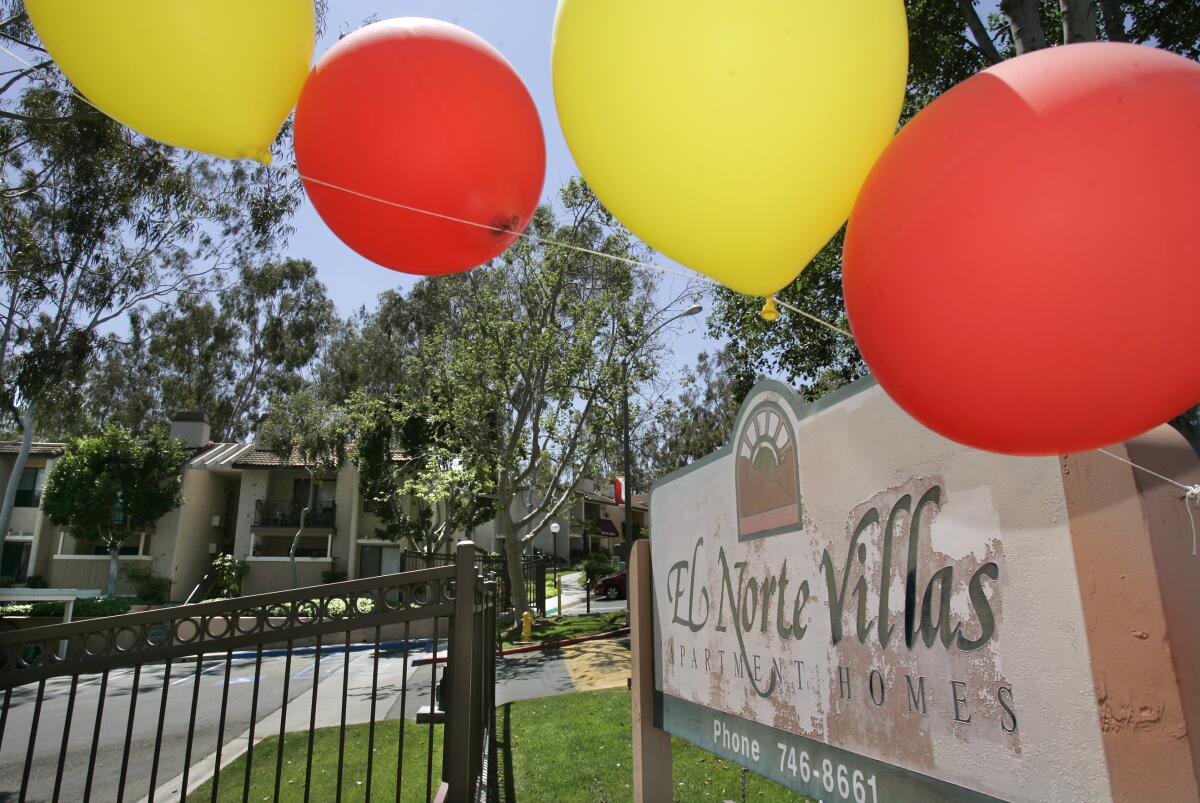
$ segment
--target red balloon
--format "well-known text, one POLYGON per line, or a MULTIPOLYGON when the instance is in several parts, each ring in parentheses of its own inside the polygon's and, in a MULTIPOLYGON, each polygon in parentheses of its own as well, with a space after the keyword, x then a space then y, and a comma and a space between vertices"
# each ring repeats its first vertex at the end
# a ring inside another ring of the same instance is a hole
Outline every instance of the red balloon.
POLYGON ((346 36, 319 59, 300 96, 295 117, 295 156, 309 196, 325 223, 352 249, 380 265, 411 274, 443 274, 464 271, 503 253, 527 224, 539 200, 545 172, 545 145, 537 110, 521 79, 498 51, 475 34, 446 22, 408 17, 374 23, 346 36))
POLYGON ((1200 402, 1200 309, 1200 64, 1150 47, 1093 42, 1047 49, 996 65, 951 89, 905 126, 874 167, 855 205, 846 238, 843 282, 849 319, 862 353, 884 390, 915 418, 950 439, 991 451, 1022 455, 1051 455, 1094 448, 1133 437, 1200 402))

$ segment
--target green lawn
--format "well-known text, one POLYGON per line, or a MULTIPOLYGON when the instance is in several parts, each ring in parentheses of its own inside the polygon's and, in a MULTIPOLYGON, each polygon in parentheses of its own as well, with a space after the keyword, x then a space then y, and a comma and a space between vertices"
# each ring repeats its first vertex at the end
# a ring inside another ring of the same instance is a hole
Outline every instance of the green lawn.
MULTIPOLYGON (((631 766, 630 693, 624 690, 609 690, 556 696, 511 704, 497 711, 501 800, 507 803, 612 803, 631 800, 631 766)), ((673 740, 673 799, 693 803, 740 799, 741 769, 678 739, 673 740)), ((386 721, 377 726, 372 800, 394 800, 396 755, 396 721, 386 721)), ((406 722, 403 801, 423 800, 428 727, 406 722)), ((312 800, 321 801, 334 799, 339 732, 332 728, 318 731, 314 752, 312 800)), ((368 726, 347 728, 343 793, 346 800, 362 800, 368 726)), ((307 736, 302 733, 287 737, 281 800, 302 800, 307 736)), ((274 781, 275 737, 260 743, 255 754, 250 801, 270 800, 274 781)), ((752 774, 748 780, 748 800, 766 803, 809 800, 752 774)), ((219 800, 241 800, 244 758, 239 759, 223 771, 219 800)), ((441 727, 435 729, 434 782, 440 777, 441 727)), ((207 784, 188 798, 192 801, 209 800, 212 787, 207 784)))
MULTIPOLYGON (((424 803, 426 768, 428 757, 429 725, 404 720, 405 730, 401 800, 407 803, 424 803)), ((376 724, 371 800, 395 800, 399 721, 385 720, 376 724)), ((332 801, 336 797, 339 730, 335 727, 316 730, 315 735, 310 799, 314 801, 332 801)), ((365 790, 368 725, 359 725, 346 728, 342 791, 345 800, 362 800, 365 790)), ((303 801, 308 732, 288 733, 285 742, 280 800, 303 801)), ((274 786, 278 736, 272 736, 255 747, 251 777, 250 801, 272 800, 274 786)), ((218 801, 242 801, 245 766, 244 754, 221 772, 218 801)), ((441 777, 442 727, 434 726, 434 746, 432 770, 434 792, 441 777)), ((211 780, 188 796, 189 801, 207 801, 211 799, 211 780)))
MULTIPOLYGON (((557 617, 534 624, 532 642, 551 642, 591 635, 610 631, 625 627, 625 612, 618 611, 599 614, 557 617)), ((514 640, 511 636, 504 638, 503 647, 507 648, 515 645, 520 639, 519 629, 514 640)))

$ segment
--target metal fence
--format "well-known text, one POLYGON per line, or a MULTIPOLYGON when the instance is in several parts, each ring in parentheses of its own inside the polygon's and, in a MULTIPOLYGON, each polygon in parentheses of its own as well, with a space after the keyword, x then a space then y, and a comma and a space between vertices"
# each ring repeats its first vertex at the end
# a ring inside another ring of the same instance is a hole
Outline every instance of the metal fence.
MULTIPOLYGON (((537 611, 540 616, 546 616, 546 589, 547 559, 540 555, 524 555, 522 559, 526 595, 529 605, 537 611)), ((509 611, 513 606, 506 560, 505 555, 494 555, 478 552, 476 559, 476 569, 481 576, 494 578, 497 584, 497 604, 501 611, 509 611)), ((451 553, 428 553, 412 550, 404 550, 401 554, 401 569, 407 571, 453 563, 456 557, 451 553)))
POLYGON ((402 800, 494 801, 496 585, 478 576, 476 547, 462 543, 451 564, 385 576, 57 625, 0 632, 0 799, 35 800, 402 800))

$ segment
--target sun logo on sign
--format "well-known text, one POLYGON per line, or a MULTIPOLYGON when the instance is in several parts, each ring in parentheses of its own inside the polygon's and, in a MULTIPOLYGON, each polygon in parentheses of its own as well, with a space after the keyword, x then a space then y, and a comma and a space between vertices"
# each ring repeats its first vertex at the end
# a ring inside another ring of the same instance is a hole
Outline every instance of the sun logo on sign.
POLYGON ((797 528, 801 521, 801 506, 795 436, 789 420, 783 409, 773 402, 762 402, 744 418, 737 442, 736 461, 736 484, 739 540, 758 538, 797 528))

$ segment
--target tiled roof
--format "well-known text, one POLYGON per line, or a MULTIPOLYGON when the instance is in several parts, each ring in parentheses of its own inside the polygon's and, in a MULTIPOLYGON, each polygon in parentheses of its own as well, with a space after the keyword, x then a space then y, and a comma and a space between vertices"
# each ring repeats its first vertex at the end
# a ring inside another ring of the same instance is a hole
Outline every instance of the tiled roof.
MULTIPOLYGON (((588 501, 612 506, 623 507, 623 503, 618 503, 614 497, 607 496, 593 492, 579 492, 582 497, 588 501)), ((647 510, 649 505, 638 501, 637 494, 632 499, 632 508, 639 510, 647 510)))
POLYGON ((238 467, 274 467, 301 468, 305 467, 305 463, 294 450, 287 460, 283 459, 273 451, 259 448, 250 443, 249 448, 239 455, 233 464, 238 467))
MULTIPOLYGON (((62 443, 46 442, 36 442, 32 444, 30 454, 34 456, 42 456, 57 457, 63 454, 66 444, 62 443)), ((20 441, 0 441, 0 454, 18 454, 20 450, 20 441)))

